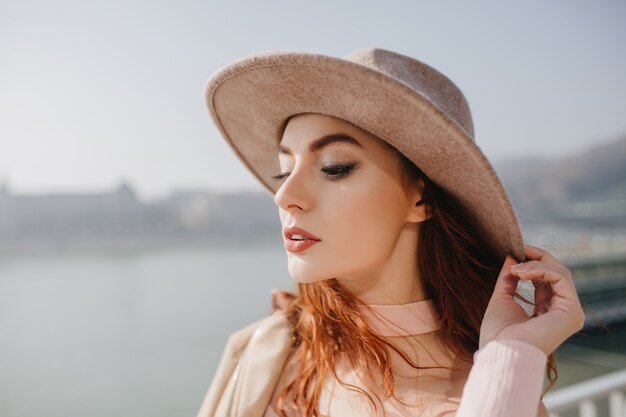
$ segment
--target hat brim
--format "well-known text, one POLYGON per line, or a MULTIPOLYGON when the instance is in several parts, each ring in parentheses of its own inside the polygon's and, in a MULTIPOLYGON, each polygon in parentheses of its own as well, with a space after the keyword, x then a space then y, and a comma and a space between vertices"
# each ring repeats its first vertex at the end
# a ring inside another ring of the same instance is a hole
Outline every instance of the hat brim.
POLYGON ((525 261, 524 243, 518 220, 509 198, 494 169, 478 146, 461 126, 449 118, 422 95, 403 83, 371 68, 343 59, 324 55, 299 52, 269 52, 243 58, 221 68, 210 77, 205 87, 206 104, 210 114, 221 133, 238 157, 270 193, 275 194, 280 185, 270 177, 279 173, 278 148, 287 119, 296 113, 321 113, 345 120, 388 142, 408 157, 436 183, 458 198, 466 206, 500 250, 502 255, 511 254, 520 262, 525 261))

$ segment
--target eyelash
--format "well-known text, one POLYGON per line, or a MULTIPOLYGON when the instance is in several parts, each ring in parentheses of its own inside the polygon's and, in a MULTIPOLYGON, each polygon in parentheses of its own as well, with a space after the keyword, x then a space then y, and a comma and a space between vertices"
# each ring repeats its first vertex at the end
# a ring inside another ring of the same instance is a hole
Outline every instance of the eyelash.
MULTIPOLYGON (((342 179, 348 176, 352 171, 357 164, 356 162, 352 164, 342 165, 335 165, 322 168, 321 172, 322 171, 326 173, 327 178, 331 181, 337 181, 342 179)), ((272 179, 277 180, 281 180, 289 175, 291 173, 283 173, 271 177, 272 179)))

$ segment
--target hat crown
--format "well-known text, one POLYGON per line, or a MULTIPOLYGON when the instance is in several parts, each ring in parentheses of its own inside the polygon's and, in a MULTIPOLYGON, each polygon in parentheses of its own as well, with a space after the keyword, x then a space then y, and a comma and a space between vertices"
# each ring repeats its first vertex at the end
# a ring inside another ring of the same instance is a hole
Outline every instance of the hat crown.
POLYGON ((379 48, 367 48, 351 52, 342 58, 373 69, 403 83, 429 101, 440 110, 450 119, 462 127, 471 139, 474 140, 474 128, 470 109, 467 100, 459 88, 446 76, 430 66, 414 58, 391 51, 379 48))

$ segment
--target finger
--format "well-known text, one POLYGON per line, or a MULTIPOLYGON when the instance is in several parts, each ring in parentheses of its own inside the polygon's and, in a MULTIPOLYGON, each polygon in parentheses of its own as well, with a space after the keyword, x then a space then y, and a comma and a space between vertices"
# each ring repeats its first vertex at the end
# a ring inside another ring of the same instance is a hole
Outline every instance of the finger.
POLYGON ((544 261, 536 260, 530 260, 523 263, 511 266, 511 272, 516 273, 514 272, 521 271, 527 269, 539 267, 547 267, 559 271, 566 276, 571 276, 570 271, 566 267, 561 264, 555 265, 544 261))
POLYGON ((563 264, 555 258, 555 257, 545 250, 534 246, 528 245, 524 245, 526 256, 528 260, 536 260, 543 261, 556 266, 561 265, 563 264))
POLYGON ((510 272, 510 267, 518 262, 510 255, 506 255, 505 261, 497 279, 494 289, 492 297, 498 297, 503 296, 508 298, 512 298, 516 290, 519 278, 510 272))
POLYGON ((536 285, 534 296, 535 309, 543 311, 547 310, 551 304, 551 300, 554 295, 554 292, 548 282, 542 281, 535 281, 536 285))
POLYGON ((542 306, 536 305, 534 308, 532 317, 537 317, 548 312, 549 310, 549 306, 542 306))
POLYGON ((570 314, 560 310, 540 312, 535 312, 535 316, 533 319, 533 336, 539 346, 543 346, 542 349, 548 354, 552 353, 565 339, 575 333, 576 329, 574 325, 570 320, 570 314))
POLYGON ((514 274, 524 280, 543 281, 549 284, 555 295, 561 297, 572 300, 577 300, 578 298, 573 282, 570 276, 564 272, 562 268, 553 266, 549 264, 529 263, 528 266, 529 269, 525 271, 515 271, 514 274))

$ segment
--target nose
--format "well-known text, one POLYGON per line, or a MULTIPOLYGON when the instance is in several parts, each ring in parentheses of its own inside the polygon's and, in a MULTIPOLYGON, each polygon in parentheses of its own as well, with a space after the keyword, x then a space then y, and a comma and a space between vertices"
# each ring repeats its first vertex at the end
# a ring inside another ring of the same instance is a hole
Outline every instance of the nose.
POLYGON ((275 204, 280 208, 287 211, 298 209, 301 211, 305 211, 310 209, 312 202, 311 194, 310 190, 311 186, 310 180, 308 179, 305 171, 301 168, 294 168, 288 176, 284 180, 274 197, 275 204))

